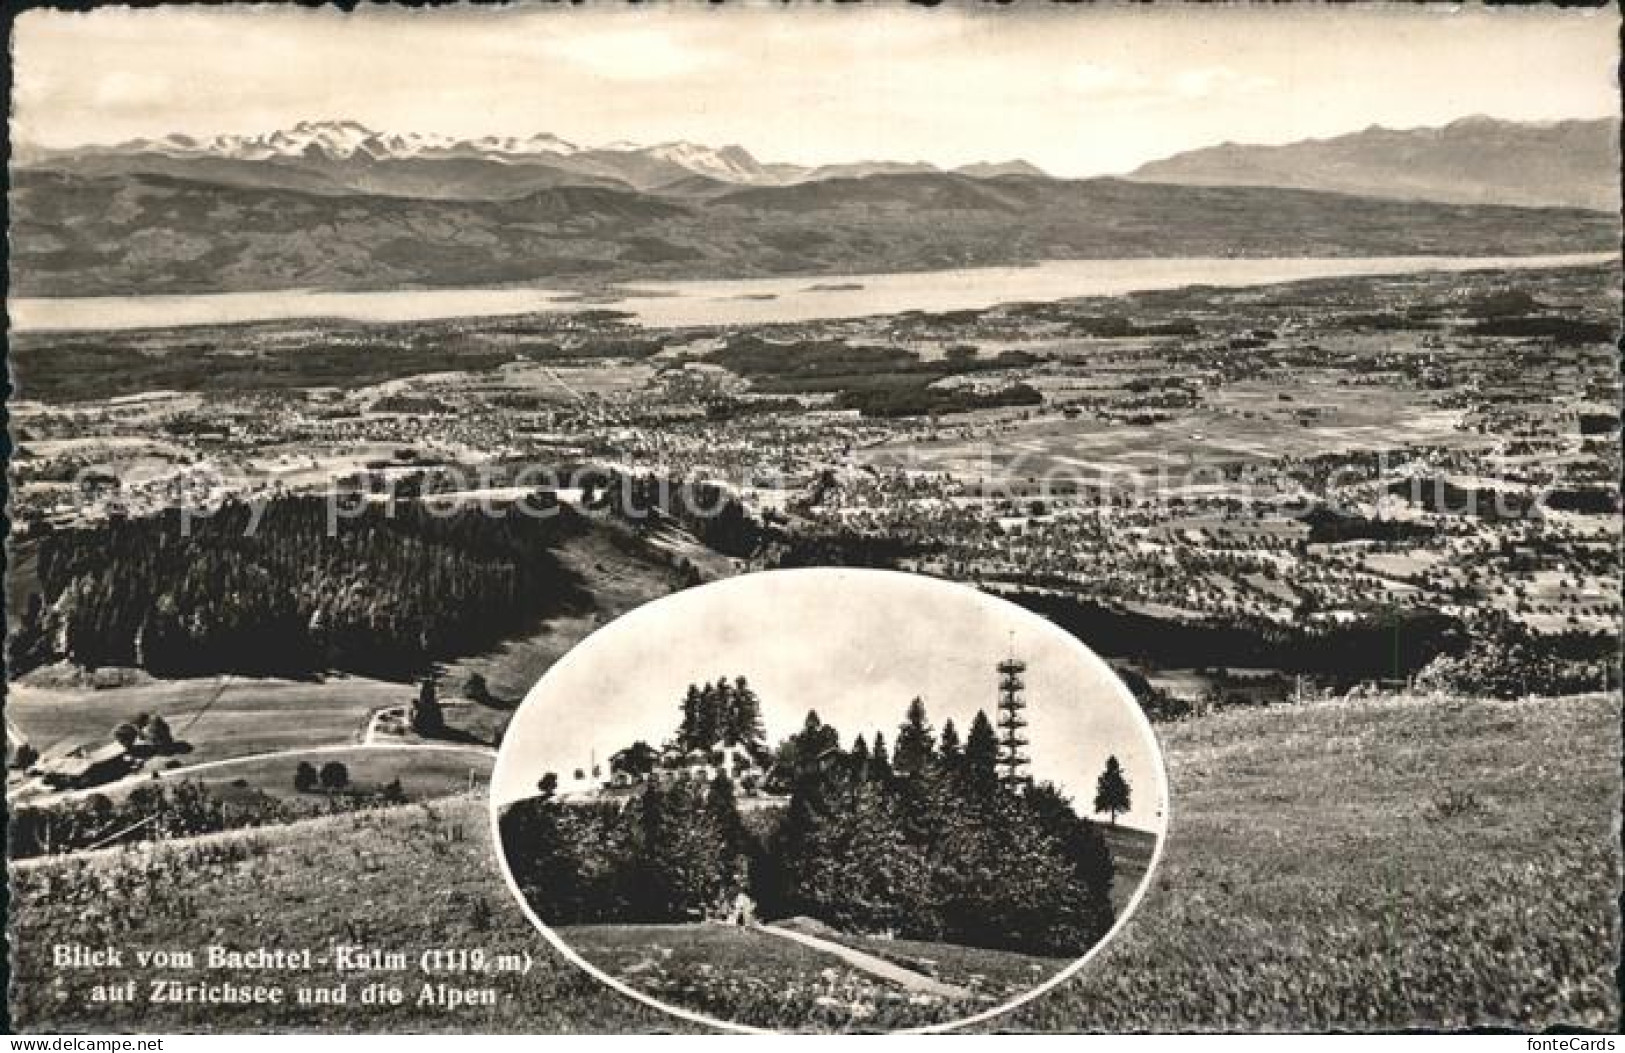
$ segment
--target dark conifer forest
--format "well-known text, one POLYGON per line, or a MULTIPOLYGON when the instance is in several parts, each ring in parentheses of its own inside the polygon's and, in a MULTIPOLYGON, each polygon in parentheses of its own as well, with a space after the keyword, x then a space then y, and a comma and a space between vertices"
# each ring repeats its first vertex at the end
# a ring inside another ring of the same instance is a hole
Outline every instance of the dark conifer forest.
POLYGON ((37 535, 39 595, 29 602, 9 647, 13 673, 64 658, 84 667, 135 666, 161 676, 193 676, 223 672, 304 677, 332 670, 397 679, 421 673, 434 660, 478 651, 541 617, 582 606, 591 599, 552 551, 557 542, 588 525, 563 507, 541 516, 515 506, 499 516, 480 509, 432 509, 414 501, 357 505, 333 517, 327 498, 283 495, 255 509, 238 502, 184 522, 178 510, 37 535))
POLYGON ((500 818, 502 845, 515 879, 539 917, 550 925, 684 922, 719 915, 741 891, 750 896, 763 918, 811 917, 842 930, 1059 956, 1080 955, 1105 935, 1113 923, 1113 860, 1103 833, 1048 783, 1013 788, 998 779, 992 726, 983 715, 962 745, 950 722, 937 734, 916 702, 899 730, 895 755, 858 737, 843 750, 838 731, 810 712, 802 729, 777 746, 771 782, 788 800, 745 809, 730 779, 649 781, 631 795, 567 802, 548 792, 513 803, 500 818))

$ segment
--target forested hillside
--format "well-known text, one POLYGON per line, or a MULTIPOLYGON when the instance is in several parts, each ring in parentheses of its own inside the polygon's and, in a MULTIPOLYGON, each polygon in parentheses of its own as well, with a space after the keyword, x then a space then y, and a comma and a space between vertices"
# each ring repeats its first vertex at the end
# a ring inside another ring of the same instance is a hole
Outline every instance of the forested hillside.
POLYGON ((184 526, 180 511, 44 532, 28 543, 36 547, 40 591, 31 598, 9 648, 14 674, 62 657, 82 666, 138 666, 158 675, 184 676, 229 672, 248 675, 308 676, 330 669, 389 678, 415 675, 433 660, 478 650, 542 617, 589 603, 579 581, 561 567, 550 547, 588 524, 561 506, 544 517, 511 508, 503 516, 470 509, 449 513, 412 502, 358 506, 334 518, 328 500, 315 496, 284 496, 255 509, 236 502, 184 526))

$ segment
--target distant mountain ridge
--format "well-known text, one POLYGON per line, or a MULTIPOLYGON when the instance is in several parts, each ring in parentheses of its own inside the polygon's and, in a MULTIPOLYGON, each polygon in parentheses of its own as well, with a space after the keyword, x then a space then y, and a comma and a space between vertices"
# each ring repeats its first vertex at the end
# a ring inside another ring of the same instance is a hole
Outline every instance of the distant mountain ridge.
MULTIPOLYGON (((397 195, 484 199, 520 195, 545 186, 618 184, 646 192, 698 176, 738 186, 781 186, 826 179, 910 172, 941 172, 928 162, 867 161, 816 166, 762 162, 740 145, 713 147, 684 140, 647 145, 619 141, 600 147, 581 146, 551 134, 457 138, 439 134, 382 133, 353 120, 300 121, 292 127, 259 134, 226 134, 200 139, 180 134, 50 151, 19 149, 18 163, 80 172, 182 175, 186 165, 212 166, 211 172, 246 163, 276 164, 286 170, 271 185, 297 184, 294 189, 395 193, 393 173, 437 171, 431 162, 483 163, 490 185, 482 185, 480 168, 464 167, 461 180, 405 179, 397 195), (497 166, 522 166, 526 172, 502 175, 497 166)), ((956 171, 979 178, 1017 172, 1043 176, 1043 171, 1024 160, 966 166, 956 171)))
POLYGON ((1620 206, 1619 120, 1612 118, 1534 123, 1470 116, 1441 127, 1397 130, 1375 126, 1349 135, 1270 146, 1229 143, 1186 152, 1141 166, 1128 177, 1137 181, 1191 185, 1264 186, 1330 191, 1376 197, 1452 203, 1579 207, 1616 212, 1620 206))
MULTIPOLYGON (((730 278, 941 270, 1065 259, 1444 255, 1489 256, 1614 251, 1619 245, 1619 217, 1594 210, 1446 205, 1271 188, 1178 186, 1111 179, 1069 181, 1015 174, 986 179, 936 171, 835 178, 778 186, 742 186, 691 174, 681 192, 646 193, 623 185, 558 184, 511 196, 478 199, 314 190, 292 184, 315 175, 282 163, 209 160, 210 177, 23 167, 11 172, 11 292, 19 296, 87 296, 311 288, 362 289, 526 283, 590 286, 640 279, 730 278), (260 182, 246 182, 256 165, 266 170, 260 182)), ((493 166, 496 162, 452 159, 406 159, 349 166, 381 178, 435 182, 449 166, 493 166)), ((547 165, 497 166, 528 179, 547 165)))
POLYGON ((1045 260, 1147 257, 1468 255, 1485 256, 1617 251, 1619 214, 1594 203, 1617 193, 1617 170, 1605 181, 1595 175, 1599 155, 1615 150, 1582 121, 1535 129, 1498 122, 1465 122, 1423 133, 1379 131, 1282 148, 1215 147, 1224 164, 1171 161, 1143 168, 1134 178, 1056 179, 1019 160, 968 165, 950 173, 923 162, 865 162, 815 167, 763 163, 741 147, 676 143, 583 147, 548 134, 470 139, 378 133, 354 121, 328 121, 257 135, 196 140, 183 136, 15 157, 11 173, 11 277, 16 295, 97 295, 289 288, 383 288, 528 282, 598 284, 632 279, 854 274, 1016 264, 1045 260), (1585 199, 1589 207, 1509 207, 1475 199, 1511 190, 1496 171, 1532 171, 1541 156, 1549 192, 1585 199), (1530 145, 1533 133, 1590 146, 1569 152, 1530 145), (1345 162, 1302 162, 1302 150, 1342 152, 1345 162), (1278 187, 1293 177, 1334 185, 1311 188, 1278 187), (1293 164, 1240 163, 1259 156, 1294 158, 1293 164), (1430 200, 1428 194, 1473 198, 1467 202, 1430 200))

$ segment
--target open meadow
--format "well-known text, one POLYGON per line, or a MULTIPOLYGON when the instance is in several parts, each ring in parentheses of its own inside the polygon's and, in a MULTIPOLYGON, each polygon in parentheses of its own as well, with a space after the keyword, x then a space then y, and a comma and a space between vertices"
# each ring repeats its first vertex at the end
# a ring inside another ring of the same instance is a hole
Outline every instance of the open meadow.
POLYGON ((66 689, 10 684, 6 707, 8 717, 41 752, 49 755, 55 747, 84 741, 107 742, 113 727, 143 712, 164 717, 178 741, 190 744, 190 750, 176 757, 188 765, 318 745, 358 742, 374 709, 409 703, 414 689, 402 684, 357 677, 331 676, 321 681, 293 681, 228 677, 165 681, 104 689, 84 688, 66 689))
POLYGON ((478 748, 423 745, 381 746, 329 747, 228 761, 185 776, 186 780, 201 782, 222 800, 258 793, 293 802, 316 800, 321 794, 295 789, 294 776, 298 765, 305 762, 318 769, 331 762, 344 765, 349 793, 375 793, 397 780, 405 797, 414 801, 454 795, 487 783, 495 754, 478 748))
MULTIPOLYGON (((1403 697, 1237 711, 1159 727, 1172 782, 1169 842, 1145 900, 1123 930, 1076 978, 988 1026, 1015 1029, 1177 1031, 1450 1029, 1480 1026, 1617 1028, 1620 712, 1617 697, 1594 695, 1510 702, 1403 697)), ((88 1005, 92 987, 153 970, 55 971, 49 967, 53 943, 162 948, 228 944, 328 950, 337 943, 420 953, 428 944, 532 955, 530 972, 468 979, 496 992, 496 1003, 453 1010, 412 1002, 427 977, 417 974, 233 974, 233 981, 363 985, 379 978, 406 988, 408 1004, 390 1010, 389 1027, 404 1031, 686 1030, 688 1026, 614 993, 553 954, 527 923, 497 874, 484 800, 461 798, 166 844, 14 864, 14 1025, 21 1031, 364 1030, 380 1025, 366 1006, 88 1005)), ((876 1028, 873 1018, 838 1025, 876 1028)))

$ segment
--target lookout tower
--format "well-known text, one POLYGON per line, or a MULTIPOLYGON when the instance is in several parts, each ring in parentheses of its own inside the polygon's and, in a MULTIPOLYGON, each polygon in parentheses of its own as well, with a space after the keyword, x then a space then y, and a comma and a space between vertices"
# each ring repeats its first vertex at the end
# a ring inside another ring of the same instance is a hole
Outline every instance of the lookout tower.
POLYGON ((1024 787, 1031 780, 1026 771, 1029 762, 1025 752, 1028 742, 1025 731, 1027 724, 1025 716, 1026 701, 1024 697, 1026 663, 1013 655, 999 663, 997 669, 999 676, 998 726, 1000 730, 997 762, 1001 781, 1007 788, 1014 790, 1024 787))

